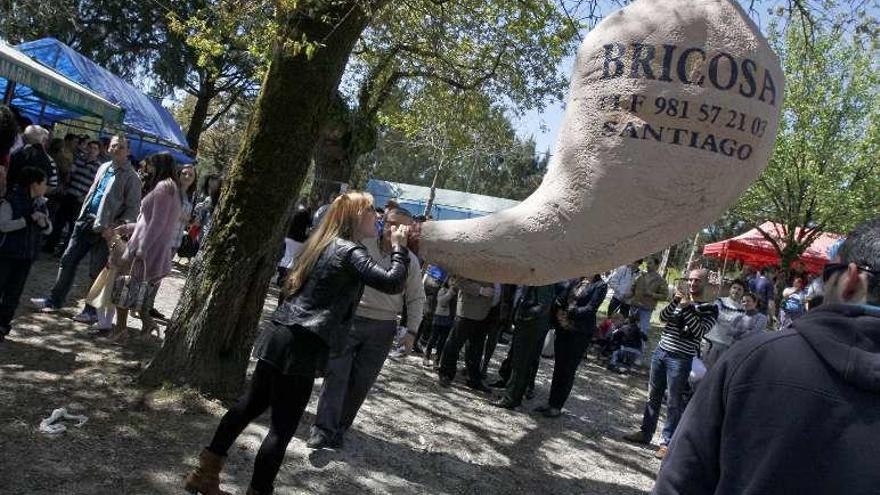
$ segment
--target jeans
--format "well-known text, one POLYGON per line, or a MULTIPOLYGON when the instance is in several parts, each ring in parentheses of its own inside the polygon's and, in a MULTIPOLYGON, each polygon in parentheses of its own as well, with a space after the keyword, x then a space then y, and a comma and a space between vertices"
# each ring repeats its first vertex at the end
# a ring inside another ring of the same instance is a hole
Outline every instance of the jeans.
POLYGON ((460 317, 456 317, 454 325, 450 335, 442 352, 439 375, 450 380, 454 379, 461 349, 467 340, 468 344, 465 359, 468 372, 468 384, 479 384, 482 379, 480 366, 488 329, 487 330, 485 322, 460 317))
POLYGON ((612 366, 627 365, 631 365, 642 356, 642 350, 628 347, 621 347, 612 353, 610 364, 612 366))
POLYGON ((557 330, 555 336, 555 359, 553 377, 548 402, 551 407, 562 409, 569 396, 573 386, 577 370, 583 358, 592 338, 592 331, 572 330, 557 330))
POLYGON ((0 258, 0 335, 5 335, 8 331, 28 276, 32 264, 32 260, 4 258, 0 258))
POLYGON ((650 440, 656 430, 663 398, 668 388, 667 418, 661 434, 661 445, 668 445, 676 429, 685 408, 684 395, 689 390, 688 379, 691 368, 693 357, 678 353, 670 352, 658 347, 652 355, 649 384, 649 398, 645 408, 641 430, 645 438, 650 440))
POLYGON ((284 458, 287 447, 295 432, 301 417, 308 403, 314 382, 314 376, 294 375, 283 375, 272 366, 264 361, 258 361, 249 388, 234 406, 228 410, 221 421, 207 450, 224 457, 235 440, 247 426, 267 409, 271 407, 270 428, 256 456, 251 486, 261 493, 272 493, 273 484, 284 458))
POLYGON ((637 307, 637 312, 639 319, 639 327, 643 335, 647 336, 649 334, 651 317, 653 313, 653 309, 637 307))
POLYGON ((345 348, 339 355, 331 355, 327 365, 326 373, 317 407, 315 426, 332 436, 341 433, 352 425, 358 412, 380 372, 393 343, 397 327, 396 320, 386 321, 355 317, 345 348))
POLYGON ((76 222, 68 246, 61 258, 57 276, 48 299, 50 306, 57 308, 63 306, 74 280, 79 263, 90 254, 89 273, 90 280, 94 280, 107 263, 109 253, 107 244, 101 236, 92 230, 92 223, 80 220, 76 222))

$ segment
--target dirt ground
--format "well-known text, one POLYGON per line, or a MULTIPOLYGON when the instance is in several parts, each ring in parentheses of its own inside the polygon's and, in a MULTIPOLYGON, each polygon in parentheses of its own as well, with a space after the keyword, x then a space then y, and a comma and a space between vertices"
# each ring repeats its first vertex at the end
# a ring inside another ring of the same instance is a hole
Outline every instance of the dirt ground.
MULTIPOLYGON (((660 462, 653 458, 653 449, 627 444, 619 437, 639 424, 646 395, 646 375, 612 375, 590 358, 581 368, 563 418, 547 419, 530 411, 547 399, 553 360, 542 360, 536 397, 514 412, 489 406, 488 397, 468 390, 457 383, 450 390, 438 387, 435 375, 422 366, 418 356, 389 360, 347 437, 344 449, 336 451, 311 451, 303 444, 316 407, 314 394, 276 482, 276 494, 312 493, 475 494, 539 493, 636 494, 649 491, 660 462)), ((0 347, 0 494, 182 494, 182 476, 195 463, 198 450, 207 443, 225 407, 187 390, 143 390, 136 385, 135 377, 161 343, 157 338, 134 337, 123 344, 87 335, 85 326, 71 320, 79 305, 50 316, 29 311, 27 298, 44 295, 53 281, 57 261, 48 258, 35 264, 12 333, 0 347), (60 406, 89 417, 87 424, 52 437, 38 431, 39 422, 60 406)), ((230 453, 222 488, 241 495, 246 491, 256 450, 268 427, 265 415, 246 430, 230 453)), ((185 275, 176 270, 163 284, 156 306, 164 314, 171 315, 185 275)), ((71 294, 82 294, 85 290, 82 275, 71 294)), ((494 357, 499 361, 508 350, 501 344, 494 357)), ((140 320, 130 318, 131 329, 139 328, 140 320)))

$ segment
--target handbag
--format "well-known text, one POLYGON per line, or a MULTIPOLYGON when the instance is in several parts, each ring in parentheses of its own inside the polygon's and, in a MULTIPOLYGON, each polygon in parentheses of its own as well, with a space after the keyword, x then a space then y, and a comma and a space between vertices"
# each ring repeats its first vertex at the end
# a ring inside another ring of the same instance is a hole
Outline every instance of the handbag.
MULTIPOLYGON (((111 300, 116 307, 127 309, 140 309, 142 306, 148 290, 149 290, 149 283, 145 280, 139 279, 133 276, 134 267, 137 260, 132 262, 128 275, 123 275, 117 276, 114 282, 111 300)), ((146 274, 146 260, 140 259, 146 274)))

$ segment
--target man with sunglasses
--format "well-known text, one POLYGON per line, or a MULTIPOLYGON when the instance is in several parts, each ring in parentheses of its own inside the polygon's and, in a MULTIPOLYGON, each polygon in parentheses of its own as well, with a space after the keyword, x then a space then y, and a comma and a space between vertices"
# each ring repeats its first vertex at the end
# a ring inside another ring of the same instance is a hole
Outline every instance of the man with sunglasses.
POLYGON ((704 493, 723 494, 817 493, 863 494, 879 492, 880 476, 876 456, 880 435, 880 218, 857 227, 843 244, 833 262, 824 267, 824 304, 795 321, 790 329, 744 339, 732 347, 708 374, 690 403, 658 476, 654 494, 704 493))

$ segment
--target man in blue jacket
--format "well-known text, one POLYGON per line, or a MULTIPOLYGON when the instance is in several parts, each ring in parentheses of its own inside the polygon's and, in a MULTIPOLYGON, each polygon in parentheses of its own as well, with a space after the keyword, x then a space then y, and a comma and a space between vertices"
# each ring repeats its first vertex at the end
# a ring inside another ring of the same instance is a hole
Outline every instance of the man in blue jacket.
POLYGON ((731 348, 701 382, 672 441, 653 492, 660 494, 875 494, 880 492, 880 470, 877 455, 880 438, 880 218, 859 226, 844 243, 835 260, 824 268, 825 303, 794 322, 791 329, 744 339, 731 348))

